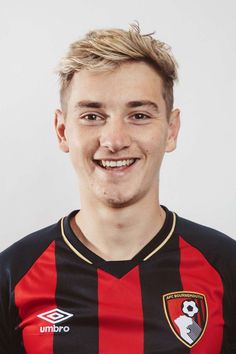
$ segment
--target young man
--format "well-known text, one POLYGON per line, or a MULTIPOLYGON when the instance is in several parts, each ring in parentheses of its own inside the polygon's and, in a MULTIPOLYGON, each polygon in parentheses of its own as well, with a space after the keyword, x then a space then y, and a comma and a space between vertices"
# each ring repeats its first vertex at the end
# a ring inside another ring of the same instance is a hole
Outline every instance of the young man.
POLYGON ((55 125, 60 147, 64 152, 69 153, 80 183, 81 209, 73 212, 55 224, 26 237, 1 254, 0 353, 51 354, 72 353, 91 354, 176 354, 205 354, 236 353, 236 300, 235 296, 236 242, 216 231, 183 219, 159 204, 159 172, 164 153, 175 150, 180 121, 178 109, 173 109, 173 83, 177 76, 175 62, 167 46, 149 35, 141 35, 138 26, 132 26, 130 30, 103 30, 90 32, 85 38, 71 45, 68 55, 61 61, 59 72, 61 83, 61 110, 56 110, 55 125))

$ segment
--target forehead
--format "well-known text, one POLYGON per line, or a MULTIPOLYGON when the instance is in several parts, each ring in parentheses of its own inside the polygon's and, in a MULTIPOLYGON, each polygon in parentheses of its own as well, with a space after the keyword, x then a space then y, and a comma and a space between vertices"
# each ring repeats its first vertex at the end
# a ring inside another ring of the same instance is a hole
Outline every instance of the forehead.
POLYGON ((150 65, 143 62, 133 62, 131 63, 124 63, 112 71, 90 71, 84 69, 77 73, 75 73, 69 87, 68 104, 72 105, 79 100, 92 100, 106 103, 124 103, 128 101, 139 100, 146 100, 159 101, 158 103, 164 102, 162 92, 162 80, 160 76, 150 65))

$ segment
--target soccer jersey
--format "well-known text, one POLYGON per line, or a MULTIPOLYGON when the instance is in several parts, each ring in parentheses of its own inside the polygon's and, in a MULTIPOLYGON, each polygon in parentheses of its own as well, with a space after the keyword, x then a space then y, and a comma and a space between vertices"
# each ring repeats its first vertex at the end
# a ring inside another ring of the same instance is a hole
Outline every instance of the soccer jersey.
POLYGON ((69 220, 78 212, 75 211, 55 224, 27 236, 10 247, 0 255, 0 353, 35 354, 118 354, 232 354, 236 352, 236 241, 214 230, 186 220, 166 209, 166 218, 163 226, 156 236, 131 260, 119 261, 105 261, 83 245, 72 231, 69 220))

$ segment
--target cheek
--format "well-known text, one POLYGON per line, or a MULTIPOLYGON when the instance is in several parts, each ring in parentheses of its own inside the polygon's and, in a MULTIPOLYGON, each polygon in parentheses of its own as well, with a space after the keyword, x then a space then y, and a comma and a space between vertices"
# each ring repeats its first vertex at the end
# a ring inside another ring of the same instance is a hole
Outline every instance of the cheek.
POLYGON ((93 158, 97 148, 96 144, 90 139, 89 135, 75 135, 69 142, 69 153, 74 167, 80 175, 86 174, 89 173, 94 169, 93 158))
POLYGON ((163 154, 165 150, 166 142, 165 137, 162 135, 156 136, 158 135, 153 136, 152 135, 147 143, 146 141, 145 150, 146 154, 152 156, 159 156, 163 154))
POLYGON ((66 137, 67 135, 67 140, 71 155, 78 154, 82 154, 85 149, 86 145, 87 135, 85 140, 85 136, 78 128, 78 127, 72 125, 67 128, 66 137))

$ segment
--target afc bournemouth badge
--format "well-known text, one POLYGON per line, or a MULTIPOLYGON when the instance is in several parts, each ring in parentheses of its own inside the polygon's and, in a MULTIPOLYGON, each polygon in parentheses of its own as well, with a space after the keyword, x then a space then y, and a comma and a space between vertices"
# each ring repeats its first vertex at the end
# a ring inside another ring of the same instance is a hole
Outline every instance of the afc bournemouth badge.
POLYGON ((169 324, 176 337, 188 347, 191 348, 200 340, 204 333, 207 323, 208 316, 206 299, 204 295, 199 293, 183 291, 179 291, 163 295, 163 302, 165 314, 169 324))

